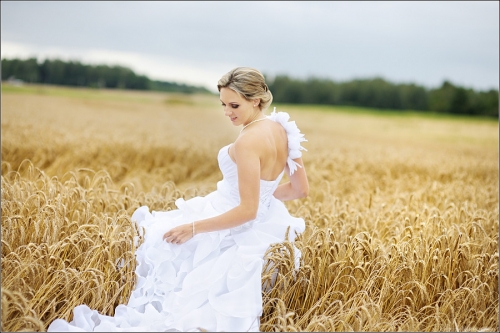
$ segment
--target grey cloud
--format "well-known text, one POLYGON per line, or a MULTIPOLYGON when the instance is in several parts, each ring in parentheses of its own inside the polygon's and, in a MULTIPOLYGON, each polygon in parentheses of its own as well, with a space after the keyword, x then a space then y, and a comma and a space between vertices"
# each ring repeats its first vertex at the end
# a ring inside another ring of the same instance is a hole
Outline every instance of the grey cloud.
POLYGON ((71 48, 96 48, 143 53, 188 59, 205 67, 215 63, 237 63, 256 67, 270 74, 284 73, 294 76, 306 77, 312 75, 340 80, 378 75, 397 81, 412 81, 428 85, 436 85, 446 78, 474 87, 498 87, 498 63, 499 35, 498 2, 228 2, 2 2, 2 40, 44 46, 50 45, 71 48))

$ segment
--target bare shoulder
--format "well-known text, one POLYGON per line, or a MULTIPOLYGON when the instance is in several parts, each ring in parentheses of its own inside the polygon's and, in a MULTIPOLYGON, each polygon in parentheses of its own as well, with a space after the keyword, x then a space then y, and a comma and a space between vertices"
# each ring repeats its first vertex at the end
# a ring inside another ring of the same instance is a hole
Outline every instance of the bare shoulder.
POLYGON ((263 122, 257 126, 245 129, 234 142, 234 153, 239 155, 248 153, 257 155, 261 157, 267 156, 270 152, 275 150, 277 146, 283 146, 286 151, 287 143, 287 136, 285 128, 280 124, 271 120, 267 122, 263 122))
POLYGON ((276 122, 273 121, 272 124, 275 130, 275 133, 281 137, 287 138, 287 133, 285 129, 280 123, 276 122))
POLYGON ((261 141, 261 134, 259 134, 259 131, 250 130, 243 133, 235 140, 234 145, 235 151, 254 151, 258 150, 259 144, 261 141))

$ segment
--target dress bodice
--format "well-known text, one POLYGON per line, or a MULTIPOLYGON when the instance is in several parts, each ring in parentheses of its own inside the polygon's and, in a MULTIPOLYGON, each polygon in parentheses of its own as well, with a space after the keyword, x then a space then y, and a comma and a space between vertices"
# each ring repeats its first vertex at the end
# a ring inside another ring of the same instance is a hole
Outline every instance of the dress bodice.
MULTIPOLYGON (((223 175, 223 180, 217 184, 218 190, 227 195, 232 202, 236 205, 239 204, 240 200, 237 167, 236 163, 231 158, 228 151, 231 145, 228 145, 221 148, 218 155, 218 159, 219 167, 223 175)), ((259 207, 257 217, 264 214, 270 203, 272 195, 278 186, 284 174, 284 169, 275 180, 260 180, 259 207)))

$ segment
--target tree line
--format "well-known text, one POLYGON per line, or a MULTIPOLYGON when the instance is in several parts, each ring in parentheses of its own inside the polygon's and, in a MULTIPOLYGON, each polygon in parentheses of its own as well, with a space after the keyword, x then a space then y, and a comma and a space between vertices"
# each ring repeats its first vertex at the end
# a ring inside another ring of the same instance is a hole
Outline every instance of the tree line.
POLYGON ((113 88, 164 91, 172 92, 193 93, 199 92, 210 93, 206 88, 193 86, 172 82, 153 80, 143 75, 138 75, 130 69, 122 66, 94 65, 88 65, 75 61, 51 60, 47 59, 40 63, 36 58, 24 59, 2 59, 1 64, 1 75, 2 81, 13 78, 30 83, 38 83, 60 85, 102 88, 113 88))
MULTIPOLYGON (((302 80, 291 78, 285 75, 280 75, 268 80, 268 85, 274 96, 274 101, 280 103, 341 105, 365 107, 382 109, 428 111, 442 113, 489 116, 498 118, 499 108, 499 99, 498 90, 478 91, 457 86, 446 80, 439 88, 430 89, 414 84, 394 84, 381 78, 359 79, 343 82, 337 82, 326 79, 313 78, 302 80)), ((128 68, 120 66, 88 65, 76 61, 48 60, 39 63, 36 58, 24 59, 1 59, 1 77, 3 81, 12 78, 34 83, 103 88, 116 88, 191 93, 201 92, 210 93, 206 88, 172 82, 152 80, 143 75, 138 75, 128 68)))
POLYGON ((305 80, 293 79, 283 74, 268 81, 269 88, 273 94, 274 101, 281 103, 302 104, 319 104, 357 106, 382 109, 428 111, 443 113, 489 116, 498 118, 499 106, 499 90, 478 91, 457 86, 448 81, 444 81, 440 88, 430 89, 414 84, 394 84, 381 78, 365 79, 358 79, 345 82, 337 82, 325 79, 312 78, 305 80))

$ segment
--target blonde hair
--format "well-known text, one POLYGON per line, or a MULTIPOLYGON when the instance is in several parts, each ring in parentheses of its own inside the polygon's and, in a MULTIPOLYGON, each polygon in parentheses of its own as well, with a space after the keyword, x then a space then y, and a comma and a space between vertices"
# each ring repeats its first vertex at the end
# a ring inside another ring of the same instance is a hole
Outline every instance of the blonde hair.
POLYGON ((256 69, 247 67, 237 67, 222 76, 217 85, 219 91, 223 88, 228 88, 236 92, 247 100, 260 99, 259 108, 263 111, 267 109, 273 100, 273 96, 265 82, 264 76, 256 69))

